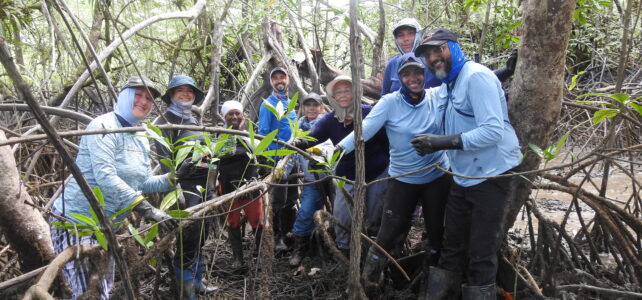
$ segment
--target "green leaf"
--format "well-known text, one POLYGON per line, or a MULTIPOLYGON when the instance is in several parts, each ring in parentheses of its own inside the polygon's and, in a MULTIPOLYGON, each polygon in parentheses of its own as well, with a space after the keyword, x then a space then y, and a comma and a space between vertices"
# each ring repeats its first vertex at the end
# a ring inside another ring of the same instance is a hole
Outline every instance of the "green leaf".
POLYGON ((530 143, 528 145, 530 149, 534 151, 533 152, 541 158, 544 158, 544 151, 538 146, 534 144, 530 143))
POLYGON ((180 164, 181 164, 192 150, 193 148, 194 147, 190 145, 190 146, 183 147, 178 150, 176 154, 176 161, 175 165, 177 169, 180 164))
POLYGON ((214 152, 215 154, 219 154, 218 153, 226 143, 229 137, 229 134, 221 134, 218 139, 214 147, 213 153, 214 152))
POLYGON ((619 111, 614 109, 602 109, 600 110, 595 112, 592 119, 593 124, 598 124, 605 120, 606 119, 611 118, 619 114, 619 111))
MULTIPOLYGON (((264 101, 262 105, 268 109, 277 119, 281 119, 281 115, 280 114, 276 108, 266 101, 264 101)), ((279 101, 278 103, 280 103, 279 101)))
POLYGON ((290 112, 294 110, 297 104, 299 93, 300 92, 296 92, 290 100, 289 104, 285 113, 283 114, 286 115, 290 112))
POLYGON ((95 234, 96 239, 102 248, 106 251, 108 251, 108 243, 106 238, 104 234, 100 231, 96 231, 95 234))
POLYGON ((93 192, 95 196, 98 200, 100 204, 101 208, 103 208, 104 210, 105 205, 104 201, 104 197, 101 190, 97 185, 95 188, 94 186, 93 192))
POLYGON ((576 104, 580 104, 597 105, 604 105, 609 106, 615 108, 617 108, 617 105, 608 102, 600 101, 575 101, 572 103, 576 104))
POLYGON ((158 141, 159 143, 167 149, 171 149, 167 141, 162 135, 162 133, 159 128, 148 122, 149 123, 143 123, 143 126, 145 129, 146 134, 147 132, 147 136, 143 136, 146 137, 151 138, 158 141))
POLYGON ((572 130, 569 130, 568 132, 564 134, 556 144, 555 149, 554 156, 557 156, 560 152, 562 148, 563 148, 568 137, 572 130))
POLYGON ((190 212, 183 210, 169 210, 171 211, 167 211, 167 214, 172 217, 175 218, 184 218, 189 217, 190 213, 190 212))
POLYGON ((145 201, 145 198, 143 197, 138 197, 130 204, 126 207, 120 210, 111 216, 110 219, 114 219, 118 216, 122 214, 131 210, 143 201, 145 201))
MULTIPOLYGON (((252 121, 251 120, 248 124, 248 129, 249 137, 251 145, 248 145, 251 149, 247 149, 249 150, 253 149, 256 145, 255 140, 254 126, 252 121)), ((238 139, 242 141, 242 140, 239 136, 238 139)))
MULTIPOLYGON (((207 136, 209 134, 196 134, 198 135, 194 135, 181 138, 178 140, 173 143, 175 144, 180 144, 184 142, 194 138, 207 136)), ((190 142, 199 143, 200 145, 200 140, 195 140, 193 141, 190 142)))
POLYGON ((619 93, 617 94, 610 94, 608 97, 623 104, 625 104, 625 101, 629 99, 630 97, 630 95, 628 94, 619 93))
POLYGON ((183 191, 181 189, 177 189, 173 191, 166 194, 163 199, 160 205, 160 210, 165 211, 168 209, 176 203, 179 196, 183 191))
POLYGON ((174 169, 174 167, 172 163, 171 164, 171 160, 167 159, 162 159, 161 158, 160 163, 163 165, 167 167, 171 170, 172 169, 174 169))
POLYGON ((642 116, 642 106, 638 104, 631 102, 630 101, 627 105, 631 106, 633 109, 637 111, 640 116, 642 116))
POLYGON ((583 74, 587 72, 586 71, 582 71, 572 77, 571 83, 568 88, 569 91, 573 90, 576 86, 577 82, 577 78, 583 74))
POLYGON ((96 226, 97 225, 95 221, 91 218, 87 216, 81 214, 77 214, 73 213, 74 214, 69 214, 69 216, 75 219, 88 225, 96 226))
POLYGON ((284 156, 297 153, 297 151, 286 149, 279 149, 277 150, 268 150, 257 154, 257 155, 268 156, 284 156))
POLYGON ((278 132, 278 129, 276 129, 271 132, 267 134, 255 148, 254 147, 253 153, 256 155, 266 149, 273 141, 275 137, 278 132))
POLYGON ((158 235, 158 225, 156 224, 153 226, 152 226, 145 236, 145 240, 144 238, 145 244, 148 248, 149 247, 154 244, 152 243, 153 239, 158 235))
POLYGON ((129 231, 137 242, 144 247, 146 247, 146 244, 142 237, 140 235, 138 231, 135 227, 130 224, 128 224, 128 229, 129 231))

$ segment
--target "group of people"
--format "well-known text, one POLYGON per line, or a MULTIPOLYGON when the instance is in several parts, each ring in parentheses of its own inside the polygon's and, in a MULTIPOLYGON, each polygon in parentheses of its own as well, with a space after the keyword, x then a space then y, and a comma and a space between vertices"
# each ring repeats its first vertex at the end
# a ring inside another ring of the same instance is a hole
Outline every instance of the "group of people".
MULTIPOLYGON (((494 72, 464 56, 454 32, 442 27, 423 34, 415 19, 404 19, 394 27, 393 34, 399 54, 390 60, 385 70, 381 99, 372 107, 353 97, 351 76, 339 75, 326 85, 325 92, 331 111, 326 112, 323 98, 315 93, 306 94, 300 101, 300 118, 293 111, 279 118, 267 106, 287 108, 290 103, 288 70, 277 66, 269 74, 272 93, 260 107, 257 133, 264 135, 277 130, 276 138, 319 158, 334 151, 344 152, 333 173, 337 176, 355 180, 354 109, 359 106, 362 115, 366 182, 378 181, 367 187, 365 199, 367 231, 385 251, 390 251, 404 240, 417 206, 422 208, 427 236, 427 256, 430 266, 426 290, 427 299, 449 299, 463 295, 463 299, 495 299, 496 253, 502 241, 502 217, 511 177, 492 177, 506 173, 519 164, 522 156, 517 138, 508 118, 506 99, 500 81, 512 75, 514 60, 507 67, 494 72), (310 134, 308 139, 294 139, 293 124, 310 134)), ((104 196, 104 212, 109 217, 133 203, 138 203, 134 210, 143 218, 157 224, 166 231, 176 227, 176 220, 147 202, 146 194, 171 191, 179 186, 184 192, 177 206, 181 209, 199 204, 212 196, 235 192, 242 184, 258 179, 260 166, 270 162, 274 167, 281 157, 275 156, 259 163, 251 154, 253 144, 246 137, 231 137, 226 140, 215 170, 191 160, 191 155, 178 167, 161 166, 161 175, 152 175, 149 140, 131 133, 108 133, 82 136, 76 162, 91 186, 99 186, 104 196)), ((299 265, 306 253, 314 227, 313 213, 324 207, 325 199, 333 198, 332 213, 336 219, 335 236, 337 248, 347 255, 350 251, 350 236, 352 184, 333 186, 328 182, 304 185, 300 196, 296 176, 288 176, 297 168, 303 173, 303 182, 319 181, 327 174, 311 171, 316 161, 295 154, 288 161, 284 169, 274 171, 280 185, 269 189, 276 250, 290 250, 289 264, 299 265), (288 235, 293 241, 289 248, 288 235)), ((131 77, 120 91, 114 111, 97 117, 86 129, 136 127, 150 113, 155 98, 160 97, 168 107, 154 124, 201 125, 192 113, 192 106, 202 103, 204 96, 192 77, 181 75, 172 78, 162 97, 158 86, 147 78, 131 77)), ((216 288, 202 283, 202 249, 210 224, 204 219, 178 233, 173 265, 179 293, 183 299, 195 299, 197 294, 214 292, 216 288)), ((241 210, 250 224, 257 247, 261 242, 264 219, 263 195, 261 191, 237 196, 229 205, 226 220, 234 267, 244 266, 241 218, 241 210)), ((63 276, 69 282, 74 299, 89 290, 89 278, 98 275, 101 299, 108 299, 114 279, 114 262, 109 256, 98 260, 69 262, 63 270, 63 276)), ((75 180, 71 179, 53 205, 52 220, 63 219, 82 224, 75 214, 91 216, 90 206, 75 180)), ((52 238, 56 253, 76 244, 98 245, 95 235, 78 237, 70 230, 52 226, 52 238)), ((386 256, 371 245, 364 261, 362 279, 369 282, 378 282, 387 263, 386 256)), ((225 128, 247 130, 244 108, 239 101, 230 100, 220 105, 225 128)), ((173 143, 203 143, 203 133, 189 130, 163 130, 162 135, 173 143)), ((161 142, 155 142, 159 159, 174 160, 174 155, 161 142)), ((273 142, 267 149, 278 150, 282 145, 273 142)), ((125 213, 116 216, 116 222, 128 217, 125 213)))

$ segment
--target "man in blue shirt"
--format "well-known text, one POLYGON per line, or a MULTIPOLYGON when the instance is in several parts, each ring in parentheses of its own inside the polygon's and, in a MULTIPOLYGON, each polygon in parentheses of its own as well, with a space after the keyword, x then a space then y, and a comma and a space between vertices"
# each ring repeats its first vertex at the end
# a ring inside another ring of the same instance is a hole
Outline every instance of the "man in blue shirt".
MULTIPOLYGON (((289 141, 292 135, 292 131, 289 125, 296 123, 296 113, 292 111, 279 120, 265 105, 271 105, 279 111, 285 111, 290 103, 288 91, 289 77, 286 70, 281 67, 276 67, 270 71, 270 81, 273 91, 260 107, 258 123, 258 134, 265 136, 274 130, 279 129, 275 139, 285 141, 289 141)), ((298 197, 298 189, 295 185, 288 187, 274 187, 271 191, 271 204, 273 212, 273 221, 275 233, 275 242, 277 250, 287 250, 284 237, 292 228, 296 215, 296 211, 294 205, 298 197)), ((280 149, 283 146, 273 143, 268 146, 268 150, 280 149)), ((283 183, 296 184, 296 179, 288 181, 284 179, 278 183, 283 183)), ((278 161, 279 157, 272 157, 275 166, 278 161)))
POLYGON ((505 96, 499 81, 491 70, 466 58, 462 52, 455 34, 443 27, 427 33, 422 44, 415 51, 416 56, 423 56, 432 73, 443 82, 436 92, 437 98, 446 99, 444 119, 444 135, 420 134, 411 142, 420 156, 446 149, 452 170, 455 174, 446 208, 443 250, 438 266, 430 269, 427 290, 427 299, 448 299, 459 292, 460 282, 463 272, 467 271, 467 284, 460 288, 464 299, 495 299, 495 280, 497 268, 497 253, 502 241, 503 210, 507 200, 511 177, 480 179, 463 178, 456 175, 472 177, 491 177, 506 173, 519 164, 522 156, 516 134, 509 121, 505 96))

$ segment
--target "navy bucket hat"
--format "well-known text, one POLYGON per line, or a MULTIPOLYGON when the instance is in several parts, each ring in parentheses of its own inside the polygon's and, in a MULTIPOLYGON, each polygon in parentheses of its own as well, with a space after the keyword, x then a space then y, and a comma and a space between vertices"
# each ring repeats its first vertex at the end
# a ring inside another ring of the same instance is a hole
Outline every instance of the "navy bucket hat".
POLYGON ((161 96, 161 98, 167 105, 171 105, 171 94, 173 89, 180 86, 185 85, 191 86, 194 89, 195 97, 193 105, 199 105, 203 100, 205 96, 203 92, 197 86, 194 79, 192 77, 184 75, 179 75, 172 78, 169 83, 167 90, 164 95, 161 96))

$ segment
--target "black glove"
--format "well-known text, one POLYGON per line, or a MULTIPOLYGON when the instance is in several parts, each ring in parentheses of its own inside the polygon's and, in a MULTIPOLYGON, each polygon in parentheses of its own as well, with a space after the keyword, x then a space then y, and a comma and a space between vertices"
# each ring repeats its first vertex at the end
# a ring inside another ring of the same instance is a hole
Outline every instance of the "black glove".
POLYGON ((433 153, 440 150, 449 149, 462 149, 462 142, 460 134, 450 135, 418 134, 411 142, 418 155, 423 156, 427 154, 433 153))
POLYGON ((507 59, 505 67, 495 70, 494 72, 500 81, 504 81, 509 78, 514 74, 517 60, 518 58, 518 54, 517 49, 514 49, 509 56, 509 58, 507 59))
POLYGON ((156 222, 162 230, 166 231, 170 231, 177 227, 178 225, 177 221, 167 214, 159 209, 152 206, 147 200, 144 200, 133 209, 146 220, 150 220, 156 222))
POLYGON ((207 162, 209 162, 210 158, 209 154, 205 154, 195 161, 192 161, 191 157, 186 157, 177 169, 175 175, 178 180, 182 179, 200 177, 207 176, 208 168, 207 162))

